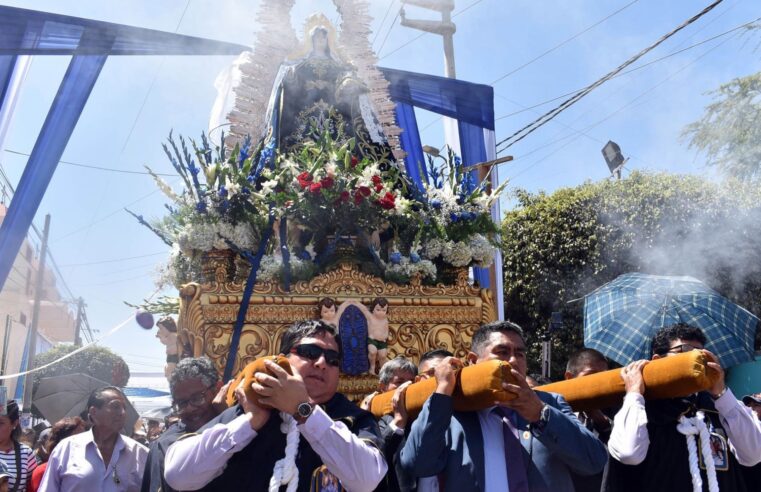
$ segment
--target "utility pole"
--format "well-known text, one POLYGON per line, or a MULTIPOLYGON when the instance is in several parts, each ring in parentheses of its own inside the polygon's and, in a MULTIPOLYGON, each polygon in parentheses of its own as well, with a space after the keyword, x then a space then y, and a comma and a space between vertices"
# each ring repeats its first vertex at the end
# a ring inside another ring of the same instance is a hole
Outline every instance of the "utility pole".
POLYGON ((84 319, 84 309, 85 305, 82 297, 79 297, 77 301, 77 316, 75 328, 75 345, 81 348, 82 344, 81 333, 81 329, 84 319))
POLYGON ((403 6, 400 12, 401 21, 401 25, 407 27, 435 34, 442 35, 444 45, 445 67, 445 74, 447 78, 456 78, 456 74, 454 54, 453 36, 456 31, 456 26, 451 20, 451 13, 454 9, 454 0, 402 0, 402 4, 411 4, 425 9, 437 11, 441 13, 442 20, 440 22, 427 20, 413 20, 407 19, 403 6))
MULTIPOLYGON (((34 369, 35 361, 40 306, 44 280, 50 223, 50 216, 48 213, 45 218, 36 282, 34 302, 31 322, 29 344, 27 356, 27 371, 34 369)), ((31 416, 33 381, 33 377, 32 373, 28 373, 25 377, 23 401, 23 412, 31 416)))

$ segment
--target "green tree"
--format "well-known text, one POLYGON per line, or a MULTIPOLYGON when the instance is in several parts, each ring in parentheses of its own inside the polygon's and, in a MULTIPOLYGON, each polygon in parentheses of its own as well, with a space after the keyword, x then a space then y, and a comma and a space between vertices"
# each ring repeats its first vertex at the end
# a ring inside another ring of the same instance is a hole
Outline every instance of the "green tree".
POLYGON ((758 181, 761 176, 761 103, 761 72, 734 79, 711 92, 714 102, 707 106, 701 119, 687 126, 683 135, 689 142, 689 146, 707 155, 709 165, 716 165, 725 175, 748 181, 758 181))
POLYGON ((526 328, 532 372, 539 372, 542 334, 554 310, 564 314, 564 328, 553 336, 553 378, 561 377, 568 356, 583 345, 583 295, 624 273, 636 271, 664 275, 690 275, 705 281, 709 285, 757 314, 761 314, 761 249, 758 238, 761 233, 761 209, 758 205, 759 190, 736 181, 718 186, 698 177, 635 172, 625 179, 618 181, 609 180, 561 189, 550 195, 544 193, 532 194, 522 190, 516 192, 518 207, 506 214, 502 230, 506 316, 526 328))
MULTIPOLYGON (((82 351, 49 367, 36 372, 34 378, 34 390, 42 378, 78 373, 86 374, 114 386, 123 387, 127 385, 130 375, 129 368, 124 359, 107 348, 98 346, 91 346, 82 351)), ((48 351, 37 355, 35 359, 35 367, 40 367, 64 356, 79 348, 73 345, 61 344, 48 351)))

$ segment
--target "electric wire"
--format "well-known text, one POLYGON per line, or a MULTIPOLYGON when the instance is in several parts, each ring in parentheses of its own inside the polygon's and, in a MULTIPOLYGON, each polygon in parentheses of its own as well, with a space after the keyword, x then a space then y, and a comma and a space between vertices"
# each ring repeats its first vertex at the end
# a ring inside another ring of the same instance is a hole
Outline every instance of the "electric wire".
POLYGON ((105 260, 91 261, 93 262, 77 263, 67 264, 61 265, 62 268, 86 266, 127 261, 130 260, 143 258, 161 255, 165 255, 167 252, 157 252, 153 253, 135 256, 116 258, 105 260))
POLYGON ((610 72, 572 96, 559 105, 538 118, 497 143, 497 154, 501 153, 516 143, 522 140, 562 112, 577 102, 595 89, 603 84, 664 42, 711 11, 725 0, 716 0, 699 12, 669 32, 662 36, 655 42, 642 50, 610 72))
POLYGON ((389 5, 380 23, 371 43, 371 46, 374 46, 377 39, 382 29, 391 10, 393 6, 397 0, 390 0, 389 5))
POLYGON ((499 77, 490 83, 492 86, 499 82, 523 69, 563 46, 603 23, 639 1, 640 0, 634 0, 623 6, 591 25, 554 46, 546 50, 540 54, 499 77))
MULTIPOLYGON (((113 172, 126 174, 147 175, 151 175, 148 172, 104 167, 79 163, 65 160, 59 160, 58 163, 61 164, 84 168, 102 171, 113 172)), ((9 149, 4 149, 7 153, 29 157, 30 153, 23 152, 9 149)), ((158 176, 169 177, 174 177, 179 176, 175 173, 173 174, 167 173, 153 173, 158 176)))
MULTIPOLYGON (((757 18, 705 39, 683 48, 676 50, 665 55, 643 64, 624 71, 611 78, 617 78, 634 72, 690 50, 712 41, 720 38, 737 31, 748 27, 761 21, 761 17, 757 18)), ((571 95, 583 90, 583 88, 571 91, 523 108, 523 109, 499 116, 494 121, 498 121, 536 108, 550 103, 571 95)), ((426 128, 424 127, 421 132, 426 128)))
MULTIPOLYGON (((426 32, 422 32, 417 36, 404 43, 383 56, 379 56, 379 61, 383 60, 426 35, 431 33, 426 32)), ((452 19, 465 12, 483 1, 484 0, 476 0, 469 5, 462 9, 452 14, 452 19)), ((376 51, 380 54, 380 50, 376 51)))

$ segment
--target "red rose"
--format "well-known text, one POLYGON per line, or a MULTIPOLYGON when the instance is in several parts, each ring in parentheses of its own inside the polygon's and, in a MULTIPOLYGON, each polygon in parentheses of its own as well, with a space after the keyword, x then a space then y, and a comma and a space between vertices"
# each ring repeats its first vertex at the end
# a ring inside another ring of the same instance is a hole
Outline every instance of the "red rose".
POLYGON ((320 185, 321 184, 323 188, 330 188, 332 187, 334 183, 334 179, 332 177, 328 176, 320 180, 320 185))
POLYGON ((313 183, 309 185, 309 191, 312 193, 316 194, 320 193, 320 192, 322 188, 322 184, 319 182, 315 183, 313 183))
POLYGON ((358 158, 355 156, 351 156, 350 164, 352 168, 356 167, 359 162, 358 158))
POLYGON ((334 202, 335 205, 339 205, 343 203, 347 203, 349 201, 350 197, 350 193, 347 191, 342 191, 339 196, 334 202))
POLYGON ((365 186, 359 186, 358 189, 358 191, 362 196, 367 197, 371 195, 371 190, 369 187, 365 186))
POLYGON ((377 186, 377 185, 382 184, 382 180, 380 176, 378 175, 374 175, 371 179, 373 184, 377 186))
POLYGON ((383 188, 383 186, 382 184, 378 184, 376 185, 375 186, 375 191, 379 193, 383 188))
POLYGON ((362 202, 363 198, 362 194, 358 191, 357 190, 354 194, 354 202, 357 206, 358 205, 362 202))
POLYGON ((390 210, 395 208, 395 197, 391 192, 387 192, 382 198, 378 200, 378 203, 382 208, 390 210))
POLYGON ((308 187, 312 184, 313 177, 306 171, 304 171, 297 176, 297 180, 302 189, 304 189, 308 187))

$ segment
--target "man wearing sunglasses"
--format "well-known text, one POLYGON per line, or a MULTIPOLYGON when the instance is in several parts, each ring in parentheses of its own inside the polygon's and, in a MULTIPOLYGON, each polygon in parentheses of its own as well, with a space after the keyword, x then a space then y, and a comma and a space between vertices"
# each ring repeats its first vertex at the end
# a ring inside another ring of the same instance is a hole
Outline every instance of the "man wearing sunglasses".
POLYGON ((140 492, 171 492, 175 490, 168 485, 163 477, 166 450, 183 435, 195 432, 221 412, 214 404, 214 398, 220 390, 221 382, 215 367, 208 358, 183 358, 174 368, 169 381, 173 404, 173 410, 181 419, 169 428, 151 444, 140 492))
POLYGON ((227 491, 232 490, 263 491, 298 480, 297 491, 319 490, 319 484, 335 484, 338 480, 344 491, 373 491, 386 474, 387 466, 379 447, 379 431, 373 416, 355 405, 338 392, 340 345, 333 327, 322 321, 302 321, 284 331, 279 352, 288 358, 293 375, 273 363, 266 364, 271 374, 257 373, 252 388, 259 396, 259 405, 247 399, 241 386, 236 391, 238 403, 207 424, 198 434, 177 441, 167 452, 165 478, 169 484, 179 490, 227 491))
MULTIPOLYGON (((699 328, 680 323, 662 329, 656 333, 652 343, 652 360, 694 350, 702 350, 709 361, 708 366, 718 371, 720 375, 714 386, 705 391, 683 398, 645 401, 643 396, 645 388, 642 371, 648 360, 636 361, 624 367, 621 374, 625 384, 626 394, 621 410, 616 414, 608 446, 611 459, 603 490, 616 491, 666 490, 671 492, 692 491, 691 459, 685 437, 677 428, 681 416, 692 417, 702 412, 704 422, 710 435, 709 439, 719 490, 745 491, 756 490, 757 486, 745 482, 740 465, 751 466, 761 461, 761 425, 748 409, 739 402, 725 384, 723 370, 716 355, 704 349, 707 339, 699 328)), ((701 449, 698 445, 697 468, 703 484, 709 484, 701 449)))

